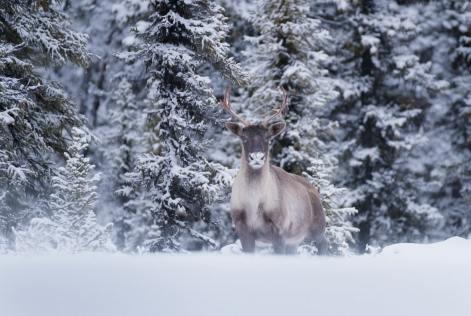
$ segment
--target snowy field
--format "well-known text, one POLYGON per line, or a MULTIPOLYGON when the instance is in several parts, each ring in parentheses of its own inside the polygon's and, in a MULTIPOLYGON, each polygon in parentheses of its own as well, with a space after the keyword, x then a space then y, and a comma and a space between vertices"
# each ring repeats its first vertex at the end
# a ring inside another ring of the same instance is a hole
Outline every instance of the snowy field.
POLYGON ((269 255, 227 255, 205 254, 138 256, 88 254, 72 256, 55 256, 29 257, 10 255, 0 257, 0 316, 44 316, 183 315, 199 316, 218 315, 338 315, 471 315, 471 241, 456 237, 439 243, 428 245, 398 244, 387 247, 378 255, 369 255, 350 258, 318 258, 280 257, 269 255))

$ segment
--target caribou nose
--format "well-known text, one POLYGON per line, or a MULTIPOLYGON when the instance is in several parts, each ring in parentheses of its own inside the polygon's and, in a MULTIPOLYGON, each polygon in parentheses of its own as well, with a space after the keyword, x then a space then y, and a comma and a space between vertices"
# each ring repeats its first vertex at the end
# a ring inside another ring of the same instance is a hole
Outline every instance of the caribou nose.
POLYGON ((250 159, 254 161, 259 160, 259 161, 264 159, 265 158, 265 154, 262 152, 256 152, 254 153, 250 153, 249 158, 250 156, 250 159))

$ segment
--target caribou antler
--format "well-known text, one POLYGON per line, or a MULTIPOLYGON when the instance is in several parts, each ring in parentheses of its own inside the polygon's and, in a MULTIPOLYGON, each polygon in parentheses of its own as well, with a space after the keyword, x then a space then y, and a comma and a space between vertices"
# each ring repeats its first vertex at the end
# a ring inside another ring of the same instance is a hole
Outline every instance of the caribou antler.
POLYGON ((229 113, 246 126, 250 126, 250 124, 246 122, 232 111, 231 109, 230 98, 230 91, 232 87, 233 86, 229 86, 225 92, 223 101, 220 102, 223 108, 224 108, 229 111, 229 113))
POLYGON ((266 127, 269 122, 273 119, 278 116, 286 109, 288 102, 287 95, 282 85, 280 84, 279 86, 281 89, 283 93, 283 100, 282 104, 277 112, 262 123, 262 127, 266 127))

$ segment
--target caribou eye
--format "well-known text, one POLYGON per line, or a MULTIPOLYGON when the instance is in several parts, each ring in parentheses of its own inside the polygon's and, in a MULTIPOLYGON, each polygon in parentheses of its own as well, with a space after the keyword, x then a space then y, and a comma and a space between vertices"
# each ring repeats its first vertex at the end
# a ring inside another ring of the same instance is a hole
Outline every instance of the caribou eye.
POLYGON ((243 141, 245 143, 247 140, 247 138, 243 136, 241 136, 242 143, 243 141))

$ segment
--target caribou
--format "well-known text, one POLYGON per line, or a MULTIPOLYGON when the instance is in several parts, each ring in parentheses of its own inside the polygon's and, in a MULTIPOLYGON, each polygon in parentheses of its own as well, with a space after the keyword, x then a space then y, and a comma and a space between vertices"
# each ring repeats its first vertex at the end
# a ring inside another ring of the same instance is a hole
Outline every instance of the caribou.
POLYGON ((284 88, 280 85, 283 95, 283 100, 280 108, 271 116, 261 124, 249 124, 232 111, 230 101, 231 85, 225 92, 221 105, 225 109, 244 126, 231 122, 226 122, 226 126, 229 131, 240 139, 242 146, 242 159, 240 169, 236 176, 232 189, 230 204, 230 212, 241 242, 243 252, 252 253, 255 249, 255 241, 259 240, 273 245, 275 254, 296 254, 298 245, 307 238, 315 242, 319 255, 325 255, 327 248, 327 242, 325 234, 326 222, 325 215, 317 189, 306 179, 300 176, 291 174, 276 166, 270 165, 268 161, 270 140, 282 133, 286 125, 283 121, 275 123, 267 127, 268 123, 286 110, 288 102, 287 95, 284 88))

